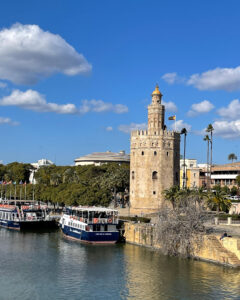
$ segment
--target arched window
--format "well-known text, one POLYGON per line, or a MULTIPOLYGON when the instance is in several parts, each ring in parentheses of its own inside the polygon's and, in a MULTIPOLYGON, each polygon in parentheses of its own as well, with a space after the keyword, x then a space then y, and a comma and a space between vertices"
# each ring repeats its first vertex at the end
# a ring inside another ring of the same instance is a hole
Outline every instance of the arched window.
POLYGON ((154 151, 154 156, 158 155, 157 154, 157 151, 154 151))
POLYGON ((155 171, 153 171, 152 176, 153 181, 154 180, 157 179, 157 172, 155 171))
POLYGON ((165 153, 168 155, 166 156, 169 156, 169 152, 165 153))
POLYGON ((142 155, 144 155, 144 151, 142 151, 142 155))
POLYGON ((136 172, 132 171, 132 179, 135 179, 135 173, 136 172))

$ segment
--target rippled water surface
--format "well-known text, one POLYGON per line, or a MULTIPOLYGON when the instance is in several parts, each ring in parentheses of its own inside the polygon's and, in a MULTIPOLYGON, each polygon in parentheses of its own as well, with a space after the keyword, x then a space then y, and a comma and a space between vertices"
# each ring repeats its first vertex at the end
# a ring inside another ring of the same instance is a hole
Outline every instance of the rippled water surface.
POLYGON ((203 300, 216 299, 240 299, 240 271, 223 267, 208 263, 174 258, 169 258, 149 249, 131 245, 95 246, 82 244, 64 239, 58 231, 49 233, 26 233, 10 231, 5 229, 0 229, 0 299, 107 299, 158 299, 162 300, 179 299, 184 300, 199 299, 203 300))

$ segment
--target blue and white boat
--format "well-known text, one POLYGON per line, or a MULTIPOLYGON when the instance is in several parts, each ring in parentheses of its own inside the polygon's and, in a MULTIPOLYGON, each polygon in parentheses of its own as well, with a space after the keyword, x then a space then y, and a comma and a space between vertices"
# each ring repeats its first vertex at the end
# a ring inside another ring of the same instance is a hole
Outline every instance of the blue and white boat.
POLYGON ((75 207, 67 208, 65 213, 62 216, 60 220, 60 227, 64 235, 69 238, 79 241, 87 243, 98 244, 111 244, 115 243, 119 240, 118 219, 118 211, 112 209, 100 207, 83 207, 75 207))
POLYGON ((28 203, 23 203, 23 201, 14 201, 14 203, 16 204, 9 204, 13 201, 4 200, 0 205, 0 226, 10 229, 21 230, 27 229, 27 230, 52 228, 56 227, 56 223, 54 219, 53 221, 48 214, 45 206, 37 205, 31 201, 28 203))

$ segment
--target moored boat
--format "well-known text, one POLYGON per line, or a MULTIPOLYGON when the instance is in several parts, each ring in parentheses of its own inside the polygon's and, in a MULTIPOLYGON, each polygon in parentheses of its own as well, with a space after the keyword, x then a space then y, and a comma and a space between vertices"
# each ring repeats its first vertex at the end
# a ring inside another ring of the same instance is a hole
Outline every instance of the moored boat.
POLYGON ((66 212, 62 216, 60 220, 60 227, 64 235, 72 239, 83 242, 87 243, 98 244, 112 244, 117 242, 119 238, 119 232, 117 228, 118 224, 118 211, 116 210, 100 207, 72 207, 66 209, 66 212))
POLYGON ((0 204, 0 226, 10 229, 21 230, 27 230, 42 229, 53 228, 57 226, 55 220, 51 219, 47 211, 46 206, 39 205, 32 201, 27 202, 19 201, 14 201, 14 203, 16 204, 9 204, 13 201, 5 201, 0 204))

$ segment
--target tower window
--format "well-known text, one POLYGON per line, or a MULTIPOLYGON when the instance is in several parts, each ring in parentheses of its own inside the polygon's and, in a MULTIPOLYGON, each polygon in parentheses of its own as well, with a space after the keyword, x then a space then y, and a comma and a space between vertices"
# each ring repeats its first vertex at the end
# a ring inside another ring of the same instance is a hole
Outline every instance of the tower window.
POLYGON ((166 156, 169 156, 169 152, 165 153, 168 155, 166 156))
POLYGON ((157 154, 157 151, 154 151, 154 156, 158 155, 157 154))
POLYGON ((144 155, 144 151, 142 151, 142 155, 144 155))
POLYGON ((132 171, 132 179, 135 179, 135 173, 136 172, 132 171))
POLYGON ((153 195, 157 194, 156 193, 156 191, 153 191, 153 195))
POLYGON ((152 173, 152 179, 154 180, 158 178, 157 173, 158 172, 154 171, 152 173))

